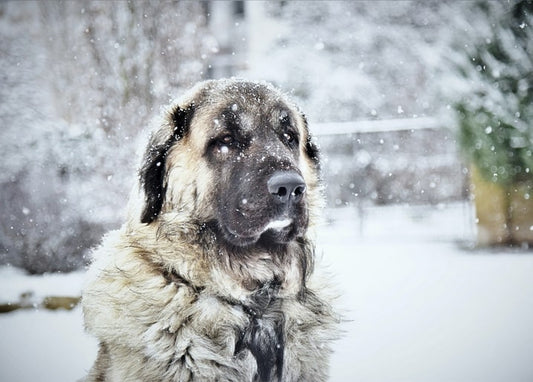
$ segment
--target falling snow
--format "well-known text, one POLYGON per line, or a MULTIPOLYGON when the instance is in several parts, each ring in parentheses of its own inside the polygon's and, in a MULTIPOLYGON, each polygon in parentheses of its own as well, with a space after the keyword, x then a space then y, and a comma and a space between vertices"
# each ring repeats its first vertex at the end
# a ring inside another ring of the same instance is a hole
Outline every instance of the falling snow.
MULTIPOLYGON (((231 2, 1 2, 0 6, 0 68, 2 74, 0 92, 0 145, 3 155, 0 170, 0 302, 16 301, 21 295, 39 298, 51 294, 78 294, 84 272, 29 276, 8 264, 35 273, 84 269, 88 249, 97 244, 104 233, 122 223, 128 194, 135 180, 139 154, 154 116, 200 79, 233 75, 272 82, 289 94, 303 110, 320 147, 327 200, 326 223, 318 228, 320 265, 327 265, 342 295, 340 303, 347 316, 345 336, 334 349, 331 381, 499 381, 532 380, 533 264, 528 248, 472 250, 474 216, 467 191, 469 171, 458 154, 453 113, 454 97, 479 85, 486 96, 472 102, 503 112, 517 127, 509 139, 527 164, 523 173, 531 175, 533 136, 527 108, 516 108, 517 96, 532 91, 527 75, 517 82, 517 94, 503 97, 494 86, 476 82, 483 73, 504 80, 513 67, 495 61, 488 65, 474 55, 475 43, 494 44, 494 21, 478 13, 477 2, 340 2, 336 1, 288 2, 245 2, 246 16, 235 14, 231 2), (466 81, 454 68, 471 60, 474 77, 466 81)), ((85 375, 96 355, 96 342, 84 335, 80 308, 70 312, 27 310, 0 315, 0 379, 8 381, 44 380, 73 381, 85 375)), ((486 120, 473 147, 497 154, 499 148, 485 140, 496 135, 499 126, 486 120)), ((530 56, 518 51, 504 32, 500 37, 514 63, 531 64, 530 56)), ((510 2, 487 2, 497 14, 507 14, 510 2)), ((508 170, 495 165, 489 169, 497 180, 508 170)), ((271 221, 269 228, 282 229, 290 220, 271 221)), ((530 23, 516 23, 519 33, 530 33, 530 23)), ((223 123, 216 119, 205 122, 218 130, 223 123)), ((236 113, 243 104, 241 100, 230 107, 236 113)), ((228 154, 229 146, 219 145, 219 153, 228 154)), ((253 204, 244 198, 241 205, 253 204)))

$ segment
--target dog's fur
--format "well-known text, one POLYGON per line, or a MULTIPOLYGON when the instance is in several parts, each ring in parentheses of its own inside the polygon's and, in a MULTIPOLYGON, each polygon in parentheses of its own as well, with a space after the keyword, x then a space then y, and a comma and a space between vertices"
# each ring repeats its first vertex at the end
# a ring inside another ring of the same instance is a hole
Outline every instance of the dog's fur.
POLYGON ((86 328, 100 340, 98 356, 87 381, 322 381, 327 379, 330 342, 335 336, 338 318, 313 286, 314 246, 307 229, 314 224, 321 200, 318 152, 310 137, 304 115, 271 85, 237 80, 219 80, 200 83, 185 97, 171 106, 152 134, 140 171, 138 196, 131 196, 128 220, 120 230, 110 233, 96 251, 82 299, 86 328), (271 187, 278 173, 299 184, 293 192, 271 187))

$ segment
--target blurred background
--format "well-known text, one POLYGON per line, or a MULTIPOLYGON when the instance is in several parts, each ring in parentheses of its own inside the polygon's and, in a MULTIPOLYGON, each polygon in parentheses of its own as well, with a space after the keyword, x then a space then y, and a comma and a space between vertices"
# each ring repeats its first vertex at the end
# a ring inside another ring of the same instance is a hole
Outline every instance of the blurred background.
MULTIPOLYGON (((321 232, 324 260, 339 277, 344 306, 353 324, 334 359, 333 380, 466 380, 533 380, 533 301, 531 244, 533 237, 533 5, 532 1, 0 1, 0 150, 0 260, 5 307, 42 308, 43 285, 58 285, 59 293, 80 294, 77 282, 56 281, 54 272, 77 272, 80 280, 91 249, 106 231, 120 226, 147 131, 162 107, 200 80, 233 76, 270 81, 287 93, 303 108, 322 153, 326 198, 326 221, 321 232), (27 274, 45 274, 38 283, 27 274)), ((1 316, 5 328, 20 329, 21 322, 31 322, 28 311, 1 316)), ((11 367, 24 360, 13 355, 0 368, 15 380, 28 369, 11 367)), ((88 361, 71 362, 78 378, 90 366, 93 348, 88 347, 88 361)), ((39 318, 48 329, 58 326, 58 317, 39 318)), ((4 354, 18 339, 15 335, 0 348, 4 354)), ((80 344, 81 319, 72 324, 80 344)))

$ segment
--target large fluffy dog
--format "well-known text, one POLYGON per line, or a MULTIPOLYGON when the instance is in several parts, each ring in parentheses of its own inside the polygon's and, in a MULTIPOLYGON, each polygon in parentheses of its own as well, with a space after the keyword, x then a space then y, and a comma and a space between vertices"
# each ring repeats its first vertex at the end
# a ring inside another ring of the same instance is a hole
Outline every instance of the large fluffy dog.
POLYGON ((313 287, 314 246, 307 232, 320 202, 318 151, 311 141, 304 116, 279 92, 269 85, 236 80, 202 82, 183 99, 171 106, 151 137, 140 171, 139 196, 131 199, 128 220, 120 230, 109 234, 95 256, 82 298, 86 327, 100 342, 98 356, 87 380, 94 381, 322 381, 327 378, 330 341, 335 337, 337 317, 313 287))

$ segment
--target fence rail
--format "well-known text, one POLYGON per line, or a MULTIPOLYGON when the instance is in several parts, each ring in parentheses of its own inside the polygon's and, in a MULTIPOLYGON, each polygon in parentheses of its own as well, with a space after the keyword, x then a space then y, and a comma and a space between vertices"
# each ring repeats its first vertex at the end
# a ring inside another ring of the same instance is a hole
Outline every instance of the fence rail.
POLYGON ((326 183, 326 193, 328 205, 332 207, 364 202, 380 204, 405 203, 437 203, 462 199, 466 196, 464 167, 459 157, 454 133, 442 125, 436 118, 422 118, 311 124, 311 131, 319 143, 323 156, 323 178, 326 183))
POLYGON ((378 133, 398 131, 413 131, 418 130, 443 128, 443 126, 436 118, 428 117, 422 117, 418 118, 410 118, 379 120, 367 120, 343 122, 334 122, 310 124, 311 133, 315 136, 342 135, 358 133, 378 133))

